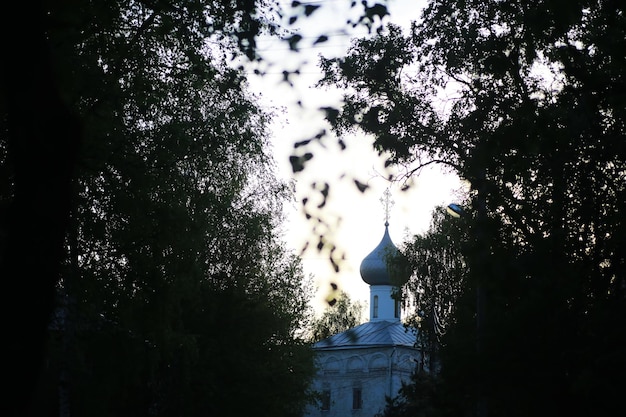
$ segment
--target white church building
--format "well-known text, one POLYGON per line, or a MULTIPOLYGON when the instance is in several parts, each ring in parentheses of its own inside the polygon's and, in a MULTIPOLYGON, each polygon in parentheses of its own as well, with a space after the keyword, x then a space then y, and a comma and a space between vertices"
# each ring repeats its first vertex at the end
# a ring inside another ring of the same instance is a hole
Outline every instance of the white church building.
POLYGON ((384 409, 387 397, 396 396, 403 381, 408 382, 412 373, 420 361, 420 353, 416 346, 416 332, 407 331, 401 321, 401 311, 400 304, 394 297, 395 290, 409 279, 409 273, 393 266, 389 260, 400 254, 390 237, 386 220, 383 238, 373 251, 364 258, 360 266, 361 278, 370 286, 369 321, 353 328, 320 341, 314 344, 318 369, 313 388, 322 396, 317 405, 309 407, 305 413, 306 417, 339 417, 354 416, 373 417, 384 409))

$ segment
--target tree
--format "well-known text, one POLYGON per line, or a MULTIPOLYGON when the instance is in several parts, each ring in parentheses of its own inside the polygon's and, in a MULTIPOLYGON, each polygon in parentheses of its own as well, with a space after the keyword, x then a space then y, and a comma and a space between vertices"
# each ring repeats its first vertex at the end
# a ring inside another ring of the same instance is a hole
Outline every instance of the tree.
POLYGON ((622 383, 611 384, 626 367, 616 353, 626 346, 621 330, 625 299, 625 259, 620 250, 624 237, 623 202, 625 196, 626 152, 624 145, 624 54, 626 23, 622 4, 610 1, 568 3, 567 13, 557 1, 531 5, 518 1, 491 2, 431 1, 409 35, 390 25, 384 33, 357 41, 345 58, 321 61, 326 74, 321 83, 347 86, 344 104, 329 120, 339 135, 358 129, 374 137, 376 151, 390 153, 389 163, 406 165, 410 176, 426 165, 440 162, 471 183, 467 228, 468 243, 463 252, 469 271, 453 324, 444 337, 442 378, 457 402, 470 411, 483 402, 492 415, 542 415, 581 412, 603 416, 621 407, 618 398, 622 383), (475 292, 484 292, 483 304, 476 305, 475 292), (477 333, 474 315, 481 318, 483 325, 477 333), (439 106, 442 94, 452 97, 439 106))
POLYGON ((406 255, 410 268, 413 272, 409 281, 402 288, 404 302, 410 305, 415 313, 406 319, 406 324, 419 329, 418 343, 421 350, 428 353, 422 357, 421 369, 435 370, 438 366, 439 360, 438 355, 443 337, 455 320, 457 303, 466 287, 467 264, 462 254, 464 244, 467 240, 467 235, 464 229, 464 219, 452 218, 443 207, 436 207, 432 213, 432 220, 429 230, 422 235, 414 235, 411 240, 404 243, 402 251, 406 255))
POLYGON ((313 320, 310 333, 310 342, 314 343, 357 326, 363 322, 362 317, 364 307, 360 301, 352 301, 348 294, 344 291, 340 291, 335 303, 328 305, 320 317, 313 320))
MULTIPOLYGON (((35 41, 39 42, 25 74, 37 81, 23 98, 19 85, 32 85, 15 68, 2 75, 18 87, 7 85, 7 121, 1 133, 2 199, 10 208, 7 239, 3 244, 2 264, 8 292, 15 295, 1 316, 8 321, 9 351, 2 360, 12 365, 5 377, 14 381, 3 404, 3 415, 48 413, 58 407, 61 414, 118 415, 173 415, 228 414, 235 409, 246 415, 263 408, 267 414, 297 415, 307 400, 308 381, 313 371, 312 352, 297 334, 308 314, 308 295, 299 261, 287 251, 279 239, 280 212, 289 189, 276 179, 269 153, 267 124, 270 115, 260 109, 246 89, 244 74, 229 61, 243 53, 254 58, 254 38, 260 31, 276 29, 254 2, 224 5, 220 2, 93 2, 89 4, 51 3, 33 5, 35 41), (18 266, 32 265, 40 282, 21 279, 18 266), (58 316, 51 322, 55 287, 59 291, 58 316), (40 113, 33 112, 40 95, 45 98, 40 113), (28 295, 37 309, 26 315, 28 295), (27 164, 30 151, 40 166, 27 164), (45 121, 41 124, 28 121, 30 114, 45 121), (49 340, 45 358, 42 346, 47 333, 49 340)), ((7 62, 20 62, 18 55, 28 49, 28 36, 18 42, 7 62)))
POLYGON ((443 378, 441 370, 442 363, 441 352, 445 351, 450 329, 456 334, 460 323, 465 324, 464 317, 474 317, 474 311, 468 311, 465 299, 473 295, 468 293, 467 277, 468 273, 466 260, 463 255, 468 237, 466 220, 462 214, 453 217, 445 207, 437 207, 433 210, 430 228, 422 235, 416 235, 403 244, 402 251, 406 256, 413 274, 408 282, 402 289, 404 303, 410 304, 415 313, 405 320, 406 325, 419 329, 417 345, 425 355, 421 355, 422 363, 411 376, 411 380, 403 383, 396 397, 388 398, 386 406, 380 415, 389 417, 412 416, 441 416, 462 413, 462 409, 443 378))
POLYGON ((55 67, 48 53, 43 2, 33 2, 29 4, 5 5, 2 15, 3 63, 0 72, 2 83, 0 95, 1 127, 0 156, 3 160, 0 191, 0 272, 6 297, 0 311, 5 341, 2 352, 2 371, 11 382, 0 402, 0 414, 12 415, 27 403, 38 373, 41 369, 46 328, 53 307, 54 287, 59 272, 63 241, 69 217, 71 184, 77 144, 80 136, 80 123, 65 101, 55 82, 55 67), (27 23, 14 29, 13 18, 27 23))

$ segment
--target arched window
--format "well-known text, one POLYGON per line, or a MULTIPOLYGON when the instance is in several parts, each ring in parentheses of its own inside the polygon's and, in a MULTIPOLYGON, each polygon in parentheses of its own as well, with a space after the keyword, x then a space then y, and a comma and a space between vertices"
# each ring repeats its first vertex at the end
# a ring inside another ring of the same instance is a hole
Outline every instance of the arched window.
POLYGON ((373 318, 378 318, 378 295, 375 295, 373 299, 373 318))

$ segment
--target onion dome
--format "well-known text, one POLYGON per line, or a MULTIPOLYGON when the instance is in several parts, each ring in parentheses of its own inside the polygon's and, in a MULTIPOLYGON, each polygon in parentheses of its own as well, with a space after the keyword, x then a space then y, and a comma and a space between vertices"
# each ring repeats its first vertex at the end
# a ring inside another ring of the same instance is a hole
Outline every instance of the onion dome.
POLYGON ((360 273, 363 281, 370 285, 387 285, 400 286, 406 283, 410 275, 410 271, 406 266, 406 260, 392 241, 389 234, 388 227, 388 222, 386 222, 383 238, 373 251, 362 260, 360 267, 360 273))

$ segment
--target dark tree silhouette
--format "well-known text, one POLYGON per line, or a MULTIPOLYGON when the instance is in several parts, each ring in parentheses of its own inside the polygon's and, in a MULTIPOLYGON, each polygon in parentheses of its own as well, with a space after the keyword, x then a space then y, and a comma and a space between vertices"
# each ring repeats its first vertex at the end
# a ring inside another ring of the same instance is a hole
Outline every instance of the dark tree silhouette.
POLYGON ((329 120, 340 135, 359 129, 375 137, 375 150, 390 152, 390 164, 404 164, 409 176, 418 173, 421 166, 440 162, 471 183, 466 245, 463 254, 469 268, 464 295, 458 300, 455 321, 446 334, 442 356, 442 378, 458 412, 475 413, 477 400, 483 395, 490 415, 521 415, 582 414, 607 415, 623 408, 619 399, 626 364, 618 352, 626 347, 624 336, 626 261, 623 252, 626 157, 624 98, 626 19, 622 3, 609 1, 542 2, 535 4, 514 1, 492 2, 432 0, 408 36, 392 25, 382 34, 357 41, 345 58, 321 61, 326 74, 322 84, 348 86, 343 106, 329 120), (484 308, 480 350, 476 350, 476 308, 484 308), (476 288, 483 290, 485 303, 476 307, 476 288), (444 106, 440 106, 442 94, 448 94, 444 106))
POLYGON ((0 270, 6 297, 1 314, 5 336, 2 373, 10 383, 3 392, 2 415, 27 415, 53 412, 98 415, 190 415, 223 413, 235 403, 242 413, 259 408, 270 414, 295 415, 307 399, 306 388, 313 367, 309 350, 296 334, 306 317, 306 294, 298 261, 287 253, 276 232, 287 187, 275 179, 267 149, 267 115, 259 109, 246 90, 244 73, 228 63, 231 57, 245 56, 256 60, 255 38, 261 31, 275 33, 273 3, 243 2, 40 1, 2 5, 3 46, 0 149, 0 200, 2 207, 0 270), (240 389, 250 383, 273 390, 273 394, 240 389), (248 391, 249 402, 236 396, 248 391), (227 375, 238 379, 222 383, 227 375))

